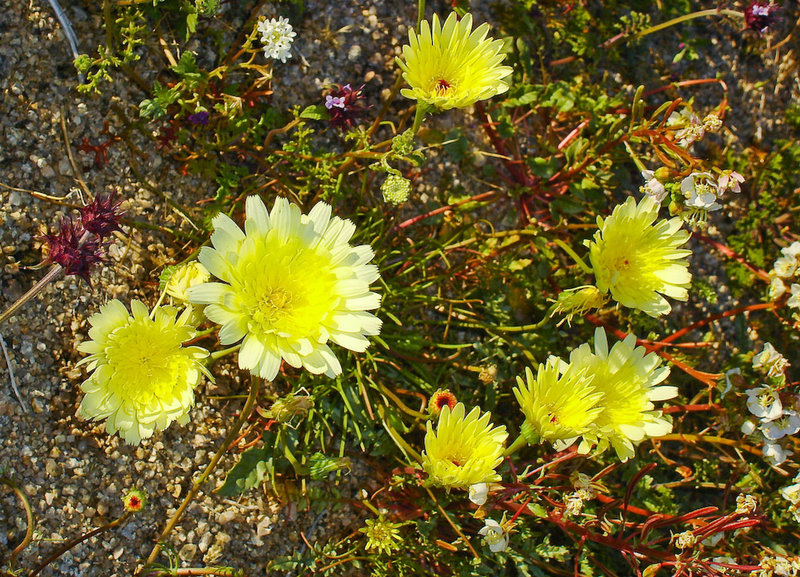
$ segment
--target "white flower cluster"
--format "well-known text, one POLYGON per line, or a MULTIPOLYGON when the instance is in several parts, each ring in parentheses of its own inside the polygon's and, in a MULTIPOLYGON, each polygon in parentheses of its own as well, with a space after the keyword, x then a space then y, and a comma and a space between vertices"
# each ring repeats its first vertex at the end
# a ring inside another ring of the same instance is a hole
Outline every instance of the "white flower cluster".
POLYGON ((684 178, 681 183, 681 192, 685 198, 685 206, 709 212, 719 210, 722 206, 717 202, 727 190, 737 193, 741 192, 740 184, 744 182, 744 178, 739 173, 732 171, 724 171, 717 180, 709 172, 695 172, 684 178))
POLYGON ((257 25, 258 31, 261 35, 261 41, 264 46, 265 56, 285 63, 287 59, 291 57, 291 46, 296 35, 288 19, 281 17, 280 18, 260 21, 257 25))
POLYGON ((800 524, 800 475, 794 478, 795 483, 780 490, 781 495, 790 503, 789 511, 792 513, 796 521, 800 524))
POLYGON ((675 138, 676 143, 682 148, 686 148, 695 142, 702 139, 705 134, 705 129, 704 125, 690 107, 686 106, 679 111, 674 111, 669 117, 665 126, 676 129, 675 138))
POLYGON ((751 420, 745 421, 741 429, 744 434, 751 435, 759 433, 764 439, 765 443, 762 450, 764 457, 776 466, 782 464, 793 452, 781 446, 779 440, 800 431, 800 416, 796 410, 800 403, 800 397, 792 395, 792 406, 785 407, 778 391, 785 382, 784 370, 788 365, 787 361, 770 343, 766 343, 763 350, 752 358, 753 368, 766 373, 768 382, 746 391, 747 397, 746 403, 749 412, 760 420, 760 426, 751 420))
POLYGON ((781 250, 782 256, 776 260, 770 273, 771 281, 769 291, 769 296, 771 300, 775 300, 779 298, 789 290, 791 295, 786 304, 791 308, 800 309, 800 284, 791 281, 800 280, 800 242, 797 241, 786 247, 781 250))
POLYGON ((796 557, 790 558, 779 556, 773 557, 766 557, 761 560, 759 572, 751 573, 754 577, 798 577, 800 574, 800 558, 796 557))
POLYGON ((576 490, 565 498, 565 502, 566 506, 565 515, 578 515, 582 510, 585 501, 589 500, 595 497, 596 493, 595 489, 592 485, 591 479, 588 475, 577 472, 572 479, 573 485, 576 490))

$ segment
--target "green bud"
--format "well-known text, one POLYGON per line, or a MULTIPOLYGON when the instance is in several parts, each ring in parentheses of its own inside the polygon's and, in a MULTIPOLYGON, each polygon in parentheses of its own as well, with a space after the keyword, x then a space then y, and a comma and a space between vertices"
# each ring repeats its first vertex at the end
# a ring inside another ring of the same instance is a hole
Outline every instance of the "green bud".
POLYGON ((411 184, 409 180, 399 175, 389 174, 381 187, 381 191, 386 202, 395 205, 400 205, 407 201, 411 190, 411 184))

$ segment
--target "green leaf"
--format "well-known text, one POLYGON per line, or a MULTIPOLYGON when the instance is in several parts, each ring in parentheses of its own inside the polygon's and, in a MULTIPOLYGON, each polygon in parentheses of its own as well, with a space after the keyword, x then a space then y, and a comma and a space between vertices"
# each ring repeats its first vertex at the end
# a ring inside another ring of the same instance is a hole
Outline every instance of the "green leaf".
POLYGON ((330 118, 329 114, 323 105, 311 105, 306 108, 300 113, 299 118, 309 119, 314 120, 325 120, 330 118))
POLYGON ((243 452, 238 463, 228 472, 224 484, 217 492, 222 496, 233 497, 247 490, 260 485, 266 475, 273 470, 273 463, 267 447, 249 449, 243 452))

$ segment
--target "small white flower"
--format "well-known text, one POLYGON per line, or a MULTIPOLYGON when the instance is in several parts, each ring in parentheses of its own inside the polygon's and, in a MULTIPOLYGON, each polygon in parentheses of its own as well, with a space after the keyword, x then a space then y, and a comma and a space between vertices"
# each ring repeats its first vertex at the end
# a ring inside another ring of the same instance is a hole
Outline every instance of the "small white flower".
POLYGON ((788 435, 792 435, 800 431, 800 417, 795 411, 789 410, 785 410, 782 416, 761 426, 761 429, 767 439, 771 441, 775 441, 788 435))
POLYGON ((508 547, 509 541, 509 535, 503 525, 491 519, 485 519, 485 526, 477 532, 484 537, 484 541, 489 547, 492 552, 499 552, 503 551, 508 547))
POLYGON ((793 454, 792 450, 785 449, 776 443, 766 443, 762 449, 763 456, 773 465, 776 466, 780 465, 786 461, 787 457, 793 454))
POLYGON ((790 503, 795 504, 800 503, 800 482, 795 484, 781 488, 780 492, 784 499, 788 500, 790 503))
POLYGON ((773 346, 770 342, 766 342, 762 351, 753 357, 752 362, 753 369, 766 369, 769 377, 776 377, 782 374, 784 370, 789 363, 773 346))
POLYGON ((757 427, 755 422, 751 420, 745 420, 741 426, 740 430, 743 434, 748 435, 752 434, 756 431, 757 427))
POLYGON ((781 416, 783 409, 778 393, 771 387, 767 385, 760 386, 746 391, 748 397, 746 402, 749 411, 755 416, 765 421, 770 421, 778 418, 781 416))
POLYGON ((793 283, 790 288, 791 292, 791 295, 786 304, 791 308, 796 308, 800 309, 800 284, 793 283))
POLYGON ((713 179, 712 175, 708 173, 693 173, 681 180, 681 191, 686 199, 685 204, 690 207, 698 208, 707 211, 713 211, 721 209, 721 205, 716 202, 717 198, 716 194, 717 184, 713 179))
POLYGON ((725 386, 723 390, 720 394, 720 397, 723 398, 729 392, 733 389, 734 386, 733 381, 741 381, 741 370, 739 367, 726 371, 725 376, 725 386), (738 378, 732 379, 731 376, 738 376, 738 378))
POLYGON ((796 257, 783 255, 776 260, 773 267, 774 274, 780 278, 791 279, 794 275, 797 268, 798 262, 796 257))
POLYGON ((676 546, 680 549, 685 549, 694 547, 696 543, 696 537, 692 531, 686 531, 681 533, 674 536, 674 542, 676 546))
POLYGON ((769 298, 774 301, 781 297, 785 293, 787 289, 785 284, 783 280, 777 276, 773 276, 771 279, 769 291, 769 298))
POLYGON ((676 143, 682 148, 686 148, 696 141, 702 139, 705 133, 705 129, 697 115, 693 113, 688 106, 679 112, 675 111, 671 114, 667 121, 667 127, 681 128, 675 134, 676 143))
POLYGON ((584 500, 579 492, 575 492, 567 496, 565 503, 566 506, 565 511, 565 515, 569 516, 572 515, 572 516, 579 515, 583 507, 583 502, 584 500))
POLYGON ((784 256, 797 258, 800 254, 800 241, 795 241, 790 245, 781 249, 781 252, 784 256))
POLYGON ((736 513, 740 515, 751 515, 756 511, 758 504, 757 500, 753 495, 739 494, 736 499, 736 513))
POLYGON ((285 63, 287 59, 291 57, 291 46, 296 35, 288 19, 281 17, 280 18, 260 21, 257 26, 258 30, 261 35, 261 41, 264 46, 264 51, 267 58, 271 58, 285 63))
POLYGON ((661 202, 666 197, 667 193, 665 186, 655 177, 654 171, 648 170, 644 170, 640 172, 646 184, 640 188, 643 193, 651 197, 658 202, 661 202))
POLYGON ((479 483, 469 486, 469 500, 479 506, 485 505, 488 495, 488 487, 487 483, 479 483))
POLYGON ((724 193, 729 190, 735 193, 741 193, 740 183, 744 183, 744 177, 736 171, 723 171, 717 182, 717 195, 721 196, 724 193))
POLYGON ((325 106, 329 110, 335 107, 340 108, 345 108, 345 96, 339 97, 334 97, 330 95, 326 95, 325 106))

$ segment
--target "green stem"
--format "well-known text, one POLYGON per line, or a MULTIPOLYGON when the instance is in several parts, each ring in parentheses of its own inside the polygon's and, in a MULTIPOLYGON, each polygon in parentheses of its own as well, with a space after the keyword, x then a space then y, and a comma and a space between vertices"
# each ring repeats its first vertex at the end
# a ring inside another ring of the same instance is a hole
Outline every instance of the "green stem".
POLYGON ((217 351, 210 354, 209 359, 212 362, 217 360, 240 349, 241 345, 242 344, 238 344, 231 347, 217 351))
POLYGON ((509 457, 522 448, 528 445, 527 441, 521 434, 506 450, 504 453, 504 457, 509 457))
POLYGON ((416 27, 418 32, 420 28, 421 23, 424 18, 425 12, 425 4, 426 4, 425 0, 418 0, 418 9, 417 20, 416 27))
POLYGON ((131 511, 125 511, 122 516, 111 522, 77 537, 68 542, 54 552, 28 574, 28 577, 34 577, 38 574, 51 563, 59 558, 66 552, 88 539, 115 527, 123 523, 131 515, 131 511))
POLYGON ((677 17, 646 29, 634 35, 636 37, 643 37, 656 32, 680 23, 694 19, 708 16, 723 15, 740 18, 744 18, 743 12, 726 9, 708 9, 677 17))
POLYGON ((589 274, 593 274, 593 269, 586 264, 580 256, 570 247, 563 241, 559 239, 554 239, 554 243, 564 250, 580 267, 585 273, 589 274))
POLYGON ((416 136, 421 126, 425 116, 430 109, 429 105, 418 100, 415 115, 414 122, 411 129, 411 133, 416 136))
POLYGON ((244 424, 246 423, 256 401, 261 384, 261 380, 258 376, 253 378, 247 400, 237 420, 226 436, 213 458, 194 483, 177 510, 173 515, 159 537, 157 542, 147 560, 144 567, 146 567, 154 562, 160 552, 162 544, 176 526, 202 486, 214 471, 222 457, 236 438, 244 424))

